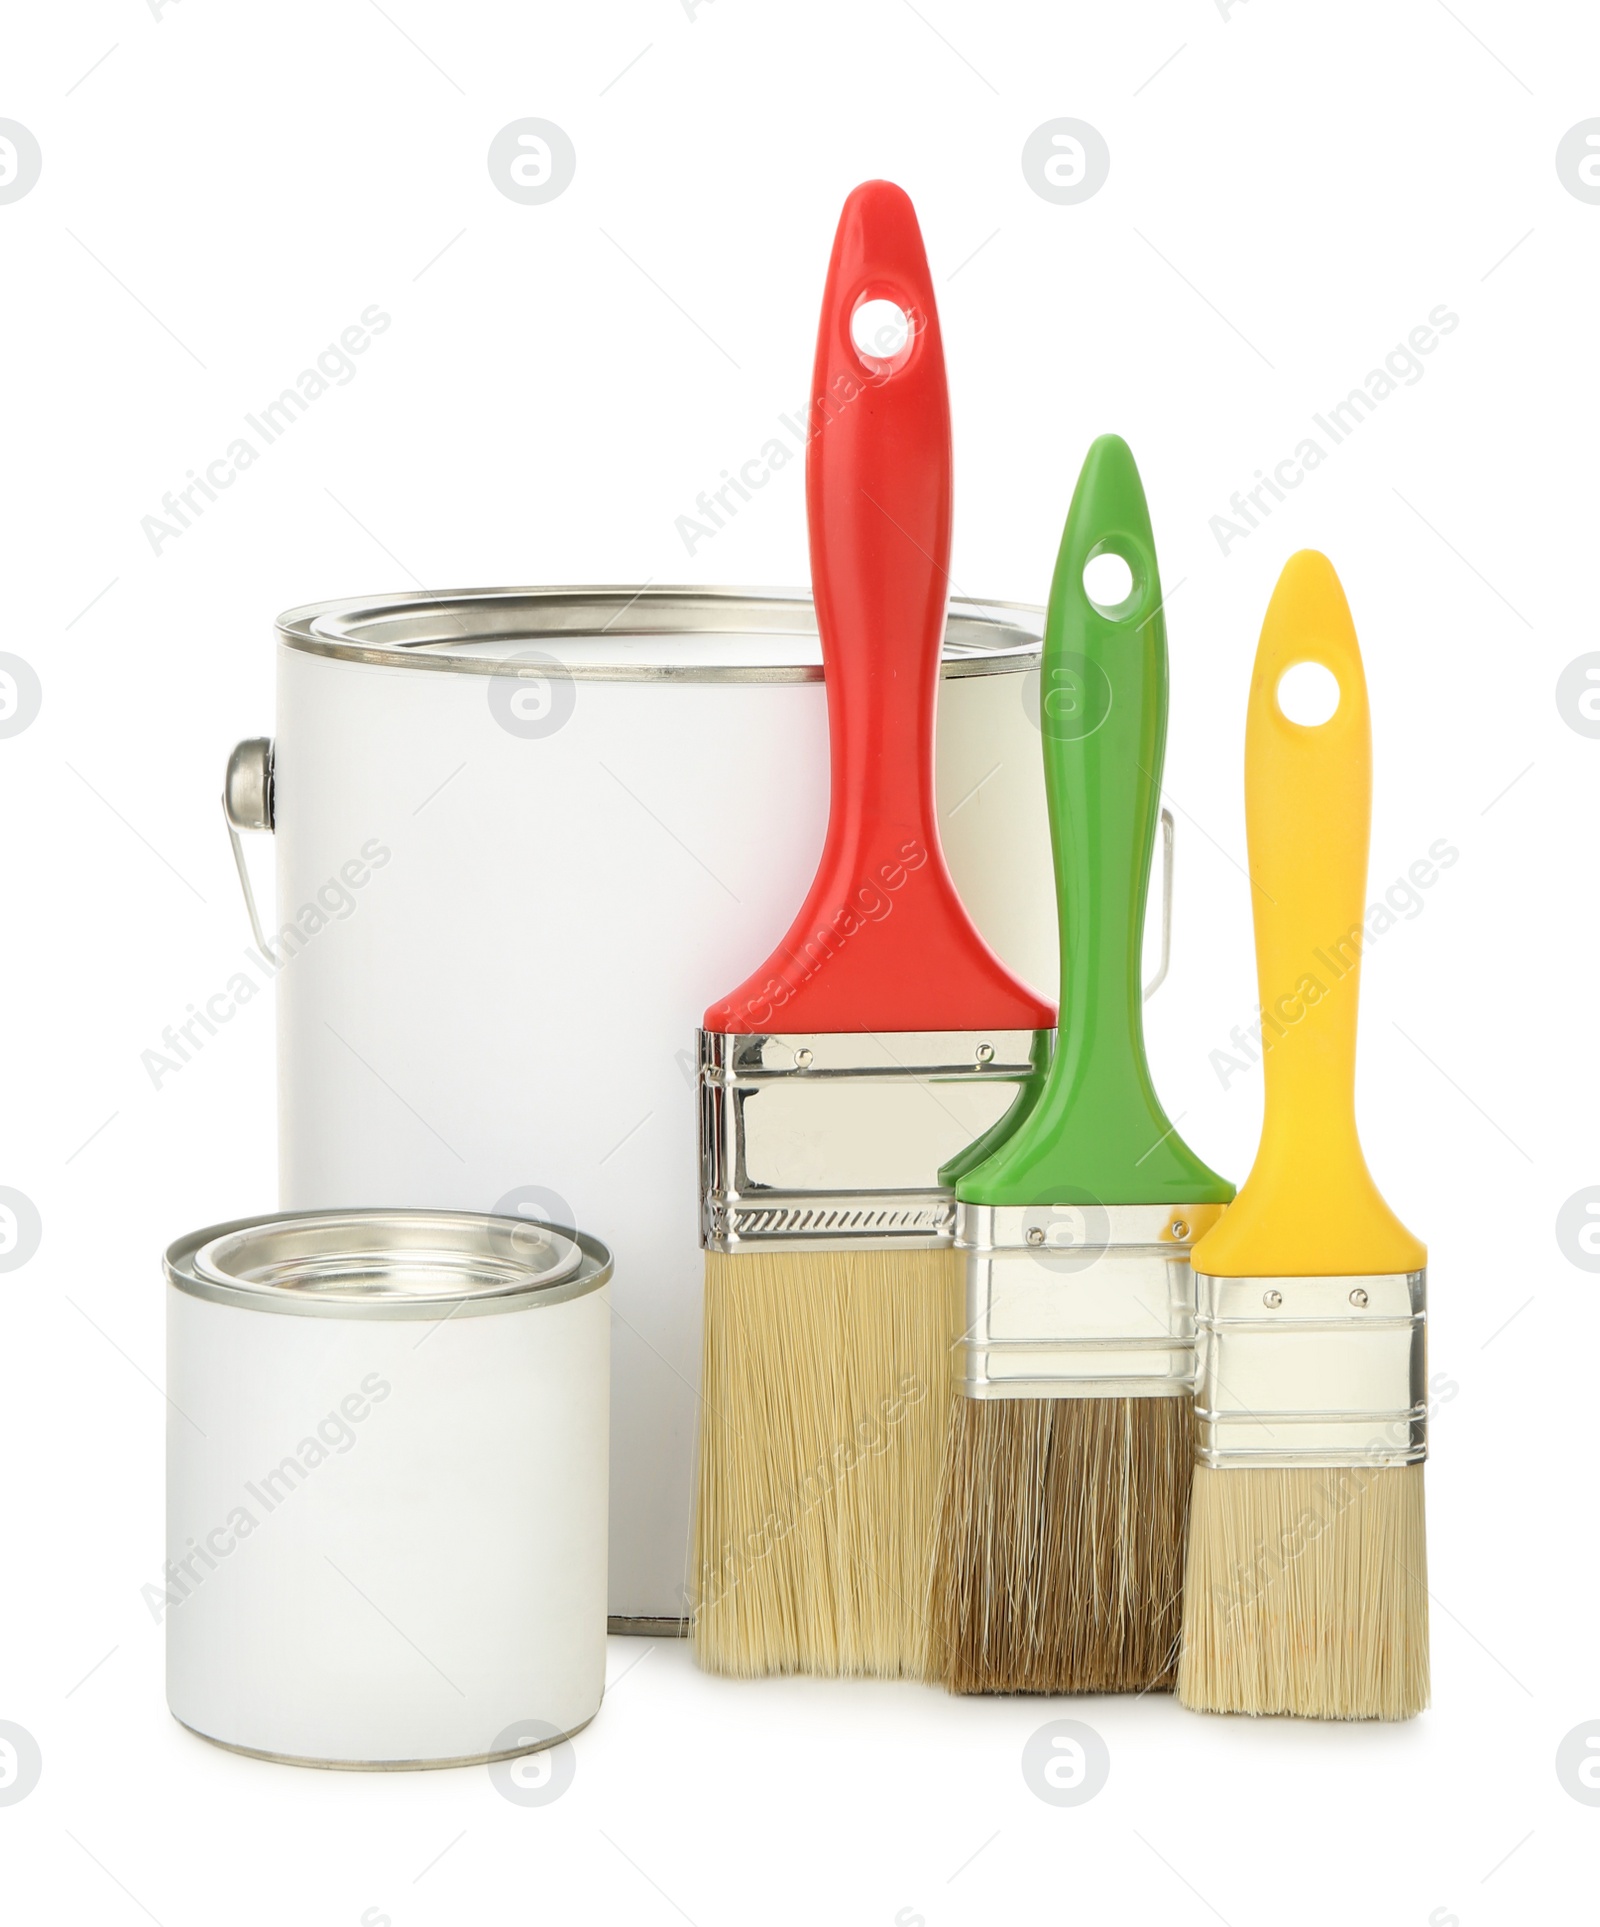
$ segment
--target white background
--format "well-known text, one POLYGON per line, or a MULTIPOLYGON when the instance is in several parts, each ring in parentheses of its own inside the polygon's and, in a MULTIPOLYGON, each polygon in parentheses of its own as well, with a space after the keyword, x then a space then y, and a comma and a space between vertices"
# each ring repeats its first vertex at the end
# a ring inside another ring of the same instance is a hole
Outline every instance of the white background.
POLYGON ((1593 323, 1600 216, 1557 179, 1559 137, 1600 110, 1600 22, 1579 6, 1163 0, 1137 8, 718 0, 565 7, 357 0, 242 7, 215 0, 83 0, 10 12, 0 27, 0 110, 38 137, 43 177, 1 212, 5 637, 43 681, 39 720, 0 745, 6 888, 0 1176, 40 1207, 39 1255, 0 1279, 0 1403, 6 1435, 0 1713, 37 1738, 44 1777, 0 1818, 6 1909, 18 1918, 180 1923, 600 1919, 899 1923, 1094 1918, 1155 1922, 1468 1924, 1585 1917, 1600 1817, 1557 1782, 1557 1742, 1599 1712, 1590 1422, 1595 1280, 1557 1249, 1557 1209, 1600 1175, 1592 1106, 1593 803, 1600 750, 1557 712, 1558 672, 1593 647, 1593 323), (612 1641, 612 1691, 556 1804, 512 1806, 479 1769, 410 1776, 319 1775, 228 1756, 178 1729, 162 1704, 162 1638, 140 1599, 162 1544, 161 1247, 184 1229, 273 1203, 272 1034, 264 1000, 158 1093, 139 1058, 236 955, 243 919, 215 800, 226 749, 272 726, 270 619, 289 604, 370 590, 512 581, 804 581, 806 551, 798 464, 691 558, 673 521, 803 400, 832 225, 849 187, 883 173, 914 195, 939 289, 957 432, 956 582, 969 593, 1042 601, 1078 462, 1095 432, 1125 433, 1144 468, 1168 590, 1173 693, 1167 780, 1183 843, 1174 974, 1150 1018, 1157 1081, 1197 1150, 1242 1177, 1259 1121, 1259 1074, 1221 1087, 1207 1057, 1254 1010, 1240 777, 1245 690, 1260 616, 1284 557, 1309 543, 1335 558, 1362 634, 1376 727, 1373 896, 1444 836, 1461 859, 1368 957, 1360 1102, 1369 1160, 1397 1210, 1430 1243, 1433 1369, 1449 1379, 1429 1465, 1435 1706, 1403 1729, 1204 1720, 1163 1701, 956 1702, 912 1686, 707 1681, 679 1645, 612 1641), (153 555, 139 522, 374 301, 393 327, 196 526, 153 555), (1442 301, 1461 325, 1260 529, 1223 556, 1207 524, 1442 301), (1111 1751, 1106 1790, 1076 1810, 1041 1804, 1019 1772, 1026 1738, 1063 1713, 1088 1719, 1111 1751), (484 163, 494 133, 527 114, 564 126, 579 155, 572 187, 535 208, 497 193, 484 163), (1019 160, 1030 131, 1063 114, 1091 121, 1110 144, 1109 183, 1079 206, 1031 192, 1019 160))

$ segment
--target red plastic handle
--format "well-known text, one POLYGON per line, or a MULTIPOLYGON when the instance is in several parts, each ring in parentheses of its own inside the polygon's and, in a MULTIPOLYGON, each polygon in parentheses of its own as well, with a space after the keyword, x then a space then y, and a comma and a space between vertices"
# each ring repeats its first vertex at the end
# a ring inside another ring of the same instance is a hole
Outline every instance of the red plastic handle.
POLYGON ((1046 1028, 1054 1024, 1053 1010, 1007 971, 980 936, 956 894, 939 843, 933 769, 935 708, 944 630, 951 533, 951 434, 943 354, 930 274, 912 203, 900 188, 878 180, 855 189, 841 214, 824 296, 813 382, 806 476, 813 587, 824 661, 831 743, 831 819, 816 879, 788 934, 764 966, 705 1014, 705 1029, 720 1032, 836 1032, 1046 1028), (863 301, 892 300, 910 320, 909 339, 891 358, 861 355, 851 337, 852 318, 863 301))

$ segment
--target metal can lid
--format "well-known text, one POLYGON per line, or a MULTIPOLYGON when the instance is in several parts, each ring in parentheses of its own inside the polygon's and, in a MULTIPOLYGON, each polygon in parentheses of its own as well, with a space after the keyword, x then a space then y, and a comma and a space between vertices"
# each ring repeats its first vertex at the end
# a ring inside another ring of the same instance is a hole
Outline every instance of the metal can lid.
MULTIPOLYGON (((820 645, 812 602, 806 591, 648 585, 488 589, 374 596, 307 605, 279 617, 278 638, 288 648, 355 663, 489 675, 526 654, 550 661, 557 675, 574 681, 801 682, 822 680, 820 645)), ((955 598, 948 605, 942 674, 953 677, 1022 672, 1038 663, 1044 612, 1033 606, 955 598)))
POLYGON ((589 1235, 531 1220, 453 1211, 352 1209, 278 1214, 211 1226, 175 1241, 164 1254, 168 1283, 191 1295, 246 1309, 300 1315, 397 1320, 483 1315, 553 1305, 598 1289, 612 1277, 612 1254, 589 1235))

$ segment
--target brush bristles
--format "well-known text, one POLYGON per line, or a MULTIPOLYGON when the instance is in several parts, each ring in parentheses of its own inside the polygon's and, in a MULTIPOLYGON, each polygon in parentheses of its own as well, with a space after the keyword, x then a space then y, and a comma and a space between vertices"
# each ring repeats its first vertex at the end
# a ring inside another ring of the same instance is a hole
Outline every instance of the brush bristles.
POLYGON ((953 1401, 931 1584, 929 1675, 959 1693, 1067 1693, 1170 1689, 1176 1662, 1188 1497, 1194 1448, 1192 1409, 1188 1398, 961 1399, 953 1401))
POLYGON ((1430 1697, 1423 1466, 1385 1468, 1197 1469, 1194 1481, 1178 1698, 1193 1709, 1334 1719, 1404 1719, 1424 1709, 1430 1697))
POLYGON ((697 1658, 707 1670, 743 1676, 801 1672, 828 1675, 923 1676, 926 1650, 924 1598, 955 1342, 962 1319, 965 1279, 960 1253, 943 1251, 707 1255, 699 1482, 694 1554, 697 1585, 692 1627, 697 1658))

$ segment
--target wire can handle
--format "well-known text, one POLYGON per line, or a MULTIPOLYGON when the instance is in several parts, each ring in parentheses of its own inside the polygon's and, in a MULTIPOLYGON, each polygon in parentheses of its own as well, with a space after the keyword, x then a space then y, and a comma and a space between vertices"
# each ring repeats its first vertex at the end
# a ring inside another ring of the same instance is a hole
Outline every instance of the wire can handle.
POLYGON ((254 939, 263 956, 273 955, 261 924, 240 837, 240 830, 272 832, 275 827, 274 744, 271 738, 254 738, 239 742, 228 757, 221 802, 254 939))
POLYGON ((1143 986, 1142 999, 1147 1002, 1162 985, 1168 974, 1171 955, 1175 821, 1170 810, 1164 807, 1160 811, 1160 835, 1162 860, 1161 911, 1161 944, 1160 963, 1155 975, 1143 986))

